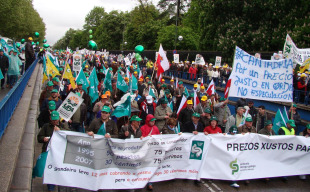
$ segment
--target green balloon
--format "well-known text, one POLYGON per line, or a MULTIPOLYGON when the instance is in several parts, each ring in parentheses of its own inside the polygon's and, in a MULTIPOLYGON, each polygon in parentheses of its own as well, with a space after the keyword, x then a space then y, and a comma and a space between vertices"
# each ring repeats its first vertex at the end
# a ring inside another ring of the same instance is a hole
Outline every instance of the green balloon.
POLYGON ((45 39, 44 38, 43 43, 46 43, 48 41, 45 39))
POLYGON ((95 41, 91 40, 88 42, 88 47, 93 50, 96 50, 97 49, 97 45, 95 41))
POLYGON ((89 38, 92 39, 93 37, 93 35, 89 35, 89 38))
POLYGON ((46 43, 42 46, 45 48, 49 48, 49 44, 46 43))
POLYGON ((35 37, 39 38, 37 37, 39 37, 39 33, 37 32, 35 32, 35 37))
POLYGON ((32 42, 32 45, 34 45, 34 42, 32 42))
POLYGON ((36 45, 39 45, 39 42, 36 42, 36 45))
POLYGON ((91 35, 93 31, 90 29, 89 32, 91 35))
POLYGON ((137 59, 142 56, 138 53, 136 53, 135 56, 136 60, 137 59))
POLYGON ((19 48, 20 47, 20 43, 16 43, 16 47, 19 48))
POLYGON ((135 48, 135 53, 142 53, 144 51, 144 47, 141 45, 137 45, 135 48))
POLYGON ((139 62, 141 62, 142 61, 142 57, 140 55, 139 57, 135 59, 139 62))
POLYGON ((21 39, 21 43, 24 44, 25 43, 25 39, 21 39))

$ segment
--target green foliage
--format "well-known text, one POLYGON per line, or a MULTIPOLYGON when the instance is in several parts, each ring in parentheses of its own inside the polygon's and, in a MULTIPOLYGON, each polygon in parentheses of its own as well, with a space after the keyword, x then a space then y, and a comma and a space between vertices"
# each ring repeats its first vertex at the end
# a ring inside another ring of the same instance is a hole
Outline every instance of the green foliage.
POLYGON ((1 25, 0 30, 0 35, 8 37, 19 42, 22 38, 26 39, 31 36, 36 41, 42 42, 45 36, 45 25, 42 19, 38 13, 33 7, 31 0, 1 0, 0 7, 0 21, 1 25), (39 38, 34 38, 34 33, 39 31, 40 35, 39 38))

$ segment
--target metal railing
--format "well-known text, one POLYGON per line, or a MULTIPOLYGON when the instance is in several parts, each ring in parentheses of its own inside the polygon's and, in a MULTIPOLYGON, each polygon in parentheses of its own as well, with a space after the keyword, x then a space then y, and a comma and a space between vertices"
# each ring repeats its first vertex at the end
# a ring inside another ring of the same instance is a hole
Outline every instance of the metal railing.
POLYGON ((24 91, 38 61, 38 59, 33 62, 33 63, 24 74, 17 82, 14 86, 7 94, 2 100, 0 103, 0 140, 2 136, 3 135, 8 123, 10 120, 18 103, 22 96, 24 91))

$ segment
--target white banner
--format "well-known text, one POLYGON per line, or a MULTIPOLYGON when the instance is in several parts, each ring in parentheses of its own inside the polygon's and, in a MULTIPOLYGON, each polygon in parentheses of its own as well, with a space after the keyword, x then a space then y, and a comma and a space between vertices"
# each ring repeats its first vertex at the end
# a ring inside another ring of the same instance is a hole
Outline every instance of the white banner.
POLYGON ((204 65, 205 65, 205 62, 203 56, 199 54, 197 54, 195 60, 195 64, 204 65))
POLYGON ((209 163, 205 163, 201 176, 201 178, 205 178, 225 180, 241 180, 261 178, 299 175, 310 174, 310 168, 309 162, 310 154, 310 139, 302 136, 268 136, 256 134, 234 135, 212 135, 212 141, 208 151, 206 161, 209 163))
POLYGON ((218 56, 216 56, 215 65, 216 66, 220 67, 221 65, 221 61, 222 57, 218 56))
POLYGON ((79 107, 83 101, 83 98, 79 96, 72 92, 70 92, 70 93, 60 106, 57 111, 59 112, 60 117, 64 119, 64 120, 68 122, 73 115, 79 107))
POLYGON ((263 60, 256 58, 244 51, 238 47, 236 47, 233 66, 233 70, 231 76, 231 87, 229 92, 229 96, 232 97, 250 98, 253 99, 273 101, 292 102, 293 100, 293 64, 292 59, 278 60, 263 60))
POLYGON ((179 54, 173 54, 174 58, 174 63, 179 63, 179 54))
POLYGON ((125 57, 124 59, 126 66, 130 66, 131 64, 131 63, 128 57, 125 57))
POLYGON ((297 48, 297 47, 289 35, 287 33, 286 39, 283 50, 283 54, 285 58, 292 58, 295 63, 302 65, 305 60, 309 58, 310 58, 310 48, 302 49, 297 48))
POLYGON ((173 135, 156 135, 142 139, 129 139, 125 140, 117 139, 107 139, 102 136, 97 135, 93 138, 81 133, 66 131, 58 131, 53 133, 49 148, 44 175, 44 183, 81 188, 90 190, 107 189, 125 189, 142 188, 149 182, 155 182, 177 178, 184 179, 199 179, 203 165, 210 142, 209 138, 202 134, 196 135, 191 134, 173 135))
POLYGON ((73 71, 79 72, 80 70, 81 72, 82 62, 82 55, 78 54, 74 54, 73 57, 73 71))

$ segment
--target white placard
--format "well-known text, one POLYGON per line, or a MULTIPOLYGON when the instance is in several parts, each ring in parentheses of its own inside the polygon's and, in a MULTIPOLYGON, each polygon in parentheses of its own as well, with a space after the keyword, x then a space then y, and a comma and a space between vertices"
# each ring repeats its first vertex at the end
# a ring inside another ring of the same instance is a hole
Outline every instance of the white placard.
POLYGON ((74 54, 73 57, 73 71, 79 72, 81 70, 82 64, 82 55, 80 54, 74 54))
POLYGON ((59 112, 60 117, 64 119, 64 120, 68 122, 73 115, 79 107, 83 101, 83 98, 79 97, 79 96, 72 92, 70 92, 70 93, 60 106, 57 111, 59 112))
POLYGON ((205 61, 202 55, 198 54, 197 53, 195 60, 195 64, 204 65, 205 65, 205 61))
POLYGON ((229 93, 229 97, 238 97, 272 101, 293 102, 293 64, 292 59, 280 60, 263 60, 256 58, 244 51, 238 47, 236 47, 233 66, 233 70, 231 76, 231 87, 229 93))
POLYGON ((222 57, 218 56, 216 56, 215 65, 216 66, 220 67, 221 65, 221 61, 222 57))
POLYGON ((173 54, 174 58, 174 63, 179 63, 179 54, 173 54))
POLYGON ((295 63, 302 65, 309 57, 310 59, 310 48, 301 49, 297 48, 297 47, 289 35, 287 33, 286 39, 283 50, 283 56, 286 58, 292 58, 294 63, 295 63))

